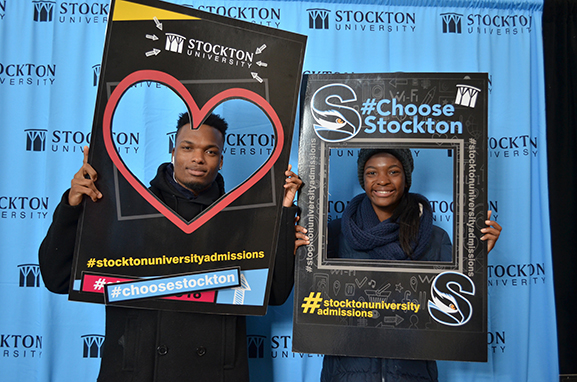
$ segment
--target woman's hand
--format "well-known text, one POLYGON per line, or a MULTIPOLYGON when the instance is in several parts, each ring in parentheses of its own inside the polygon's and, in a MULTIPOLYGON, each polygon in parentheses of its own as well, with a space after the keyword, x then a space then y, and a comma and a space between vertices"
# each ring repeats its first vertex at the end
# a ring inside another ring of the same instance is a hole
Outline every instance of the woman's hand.
POLYGON ((492 211, 488 210, 487 219, 484 223, 488 226, 480 230, 484 234, 480 239, 484 241, 487 241, 487 245, 488 253, 493 249, 500 235, 502 228, 498 223, 490 219, 491 217, 492 211))

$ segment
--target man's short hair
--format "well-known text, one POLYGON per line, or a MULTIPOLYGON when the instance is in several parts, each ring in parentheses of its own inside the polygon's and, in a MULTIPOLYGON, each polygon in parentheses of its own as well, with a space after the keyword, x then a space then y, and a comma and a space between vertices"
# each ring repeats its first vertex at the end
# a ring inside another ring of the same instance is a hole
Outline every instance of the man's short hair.
MULTIPOLYGON (((228 126, 228 124, 223 118, 216 114, 211 113, 206 119, 203 123, 216 129, 222 134, 224 140, 228 126)), ((190 117, 188 112, 183 112, 185 113, 180 114, 177 123, 177 131, 176 135, 178 135, 180 128, 185 125, 190 123, 190 117)))

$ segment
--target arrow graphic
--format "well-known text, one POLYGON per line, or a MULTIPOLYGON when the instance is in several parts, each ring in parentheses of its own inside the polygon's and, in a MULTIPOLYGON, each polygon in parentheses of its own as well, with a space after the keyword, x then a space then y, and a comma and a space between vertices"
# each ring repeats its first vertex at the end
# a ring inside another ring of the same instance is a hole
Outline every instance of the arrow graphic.
POLYGON ((153 19, 155 23, 157 28, 160 30, 162 30, 163 29, 162 24, 157 18, 158 17, 154 17, 153 19))
POLYGON ((258 73, 254 72, 251 72, 252 77, 260 83, 264 82, 263 81, 263 79, 259 77, 258 73))
POLYGON ((263 44, 262 46, 256 49, 255 53, 258 54, 262 53, 267 46, 265 45, 267 44, 263 44))
POLYGON ((153 40, 154 41, 158 40, 159 38, 155 35, 146 34, 146 38, 149 39, 153 40))
POLYGON ((259 66, 263 67, 267 67, 269 65, 266 63, 261 61, 257 61, 256 64, 259 66))
POLYGON ((149 51, 144 54, 148 57, 149 57, 153 55, 157 55, 162 51, 160 50, 155 48, 151 51, 149 51))
POLYGON ((404 319, 398 315, 394 315, 396 316, 385 316, 383 320, 384 323, 387 324, 393 324, 396 326, 402 322, 404 321, 404 319))
POLYGON ((233 304, 236 305, 243 305, 244 303, 245 292, 251 290, 250 286, 248 283, 244 274, 241 274, 241 284, 239 287, 231 288, 235 290, 233 300, 233 304))

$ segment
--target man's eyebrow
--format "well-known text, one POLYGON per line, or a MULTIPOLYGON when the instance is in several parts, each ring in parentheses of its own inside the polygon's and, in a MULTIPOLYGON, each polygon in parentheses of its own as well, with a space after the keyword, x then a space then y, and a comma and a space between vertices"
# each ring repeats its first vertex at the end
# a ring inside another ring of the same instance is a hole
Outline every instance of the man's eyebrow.
MULTIPOLYGON (((184 139, 181 142, 181 144, 184 143, 195 145, 197 145, 196 141, 184 139)), ((205 147, 209 148, 210 147, 215 147, 220 149, 220 148, 217 143, 211 143, 205 146, 205 147)))

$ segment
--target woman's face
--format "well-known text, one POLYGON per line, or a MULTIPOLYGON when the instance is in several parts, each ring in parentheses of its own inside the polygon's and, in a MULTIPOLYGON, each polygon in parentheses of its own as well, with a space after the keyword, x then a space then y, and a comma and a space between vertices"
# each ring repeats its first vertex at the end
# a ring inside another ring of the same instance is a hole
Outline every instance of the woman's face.
POLYGON ((391 154, 387 153, 377 153, 369 158, 366 163, 364 169, 364 177, 365 191, 380 221, 383 221, 391 217, 395 209, 399 204, 405 189, 405 178, 403 166, 399 160, 391 154))

